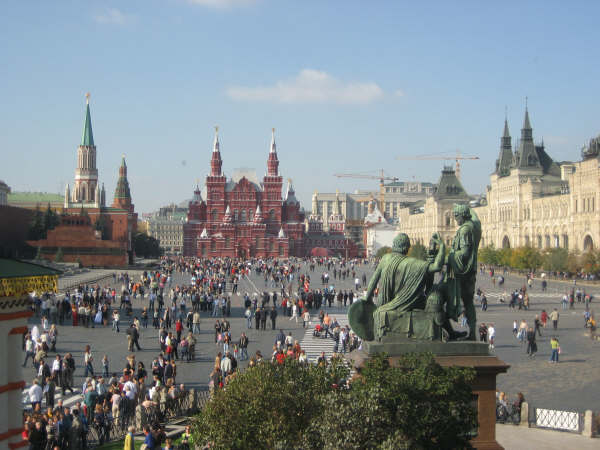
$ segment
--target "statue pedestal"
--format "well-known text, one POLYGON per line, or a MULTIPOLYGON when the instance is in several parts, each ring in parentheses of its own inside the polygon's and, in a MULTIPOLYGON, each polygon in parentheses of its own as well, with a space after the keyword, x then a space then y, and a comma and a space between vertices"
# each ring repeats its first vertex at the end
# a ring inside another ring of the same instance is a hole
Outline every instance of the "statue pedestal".
POLYGON ((495 438, 496 412, 496 376, 501 373, 506 373, 510 366, 505 363, 495 356, 489 354, 488 344, 471 341, 451 342, 447 343, 433 342, 413 342, 409 341, 395 342, 363 342, 363 350, 352 352, 345 357, 351 361, 358 374, 370 356, 380 352, 386 352, 389 356, 390 365, 397 366, 402 354, 413 352, 433 352, 436 361, 443 367, 455 366, 472 368, 477 372, 471 386, 478 414, 478 424, 477 435, 470 441, 474 448, 482 450, 503 449, 497 442, 495 438))

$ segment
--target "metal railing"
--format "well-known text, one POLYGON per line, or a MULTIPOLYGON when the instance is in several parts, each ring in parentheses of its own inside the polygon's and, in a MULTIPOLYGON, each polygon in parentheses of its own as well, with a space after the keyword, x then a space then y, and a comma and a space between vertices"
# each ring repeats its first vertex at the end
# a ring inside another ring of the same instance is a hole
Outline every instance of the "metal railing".
POLYGON ((530 426, 577 433, 582 433, 584 425, 584 414, 578 412, 564 411, 540 408, 534 407, 529 408, 529 414, 528 421, 530 426))

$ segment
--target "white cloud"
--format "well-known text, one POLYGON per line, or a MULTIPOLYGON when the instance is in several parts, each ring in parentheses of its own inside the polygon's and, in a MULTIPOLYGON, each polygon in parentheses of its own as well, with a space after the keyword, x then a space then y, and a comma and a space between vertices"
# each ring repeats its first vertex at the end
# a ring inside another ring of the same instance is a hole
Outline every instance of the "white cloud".
POLYGON ((94 20, 98 23, 103 24, 107 24, 118 25, 122 26, 129 23, 133 20, 133 16, 124 13, 118 9, 114 8, 108 8, 104 13, 98 14, 94 16, 94 20))
POLYGON ((189 3, 206 7, 218 9, 229 9, 231 8, 248 6, 256 3, 258 0, 188 0, 189 3))
POLYGON ((370 82, 363 83, 359 82, 347 82, 340 80, 325 72, 311 69, 303 69, 295 78, 279 81, 271 86, 248 87, 240 86, 234 86, 227 89, 227 95, 234 100, 247 101, 264 101, 280 103, 326 103, 349 104, 366 104, 381 99, 384 95, 383 91, 376 83, 370 82))
POLYGON ((398 97, 403 97, 405 95, 403 90, 399 89, 397 89, 394 93, 395 96, 398 97))

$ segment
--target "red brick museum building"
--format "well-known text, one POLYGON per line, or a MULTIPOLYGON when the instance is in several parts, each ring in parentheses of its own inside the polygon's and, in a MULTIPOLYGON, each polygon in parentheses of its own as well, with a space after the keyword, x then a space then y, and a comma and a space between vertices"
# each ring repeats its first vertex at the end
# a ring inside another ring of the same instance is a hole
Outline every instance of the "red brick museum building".
POLYGON ((206 178, 206 188, 203 195, 198 186, 190 203, 186 222, 184 226, 184 256, 207 257, 283 257, 304 255, 304 212, 296 198, 290 179, 285 198, 282 197, 283 179, 279 172, 279 164, 273 132, 267 163, 267 172, 260 184, 252 173, 239 173, 228 180, 223 172, 217 128, 215 135, 211 161, 211 172, 206 178))

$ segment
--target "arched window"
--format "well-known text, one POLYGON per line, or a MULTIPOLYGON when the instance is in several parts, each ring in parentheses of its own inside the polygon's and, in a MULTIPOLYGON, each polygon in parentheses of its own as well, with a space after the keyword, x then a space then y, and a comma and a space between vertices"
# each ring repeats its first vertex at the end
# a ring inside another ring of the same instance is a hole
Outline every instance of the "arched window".
POLYGON ((216 222, 218 217, 218 213, 216 209, 213 209, 211 212, 211 220, 214 222, 216 222))
POLYGON ((241 220, 242 222, 246 222, 247 220, 246 210, 243 210, 242 208, 241 213, 241 220))
POLYGON ((253 218, 253 210, 249 209, 248 210, 248 221, 251 221, 253 218))
POLYGON ((584 251, 589 251, 594 249, 594 245, 592 237, 589 235, 587 235, 584 240, 583 247, 584 251))
POLYGON ((273 209, 272 208, 269 212, 269 220, 271 221, 275 221, 275 210, 273 209))
POLYGON ((259 246, 260 241, 258 237, 256 237, 255 240, 255 248, 258 248, 259 246))
POLYGON ((238 220, 238 210, 236 209, 234 210, 234 214, 233 218, 234 222, 237 222, 238 220))
POLYGON ((213 239, 213 241, 211 241, 211 250, 213 253, 216 249, 216 243, 213 239))
POLYGON ((230 244, 230 238, 228 235, 225 239, 225 247, 228 248, 229 248, 230 244))
POLYGON ((510 241, 508 237, 509 236, 504 236, 502 243, 502 248, 510 248, 510 241))

